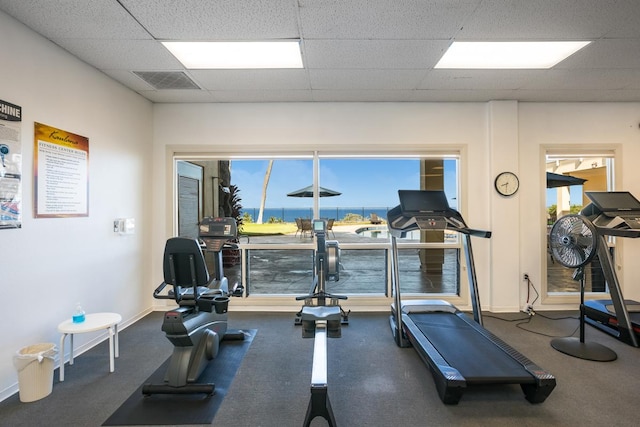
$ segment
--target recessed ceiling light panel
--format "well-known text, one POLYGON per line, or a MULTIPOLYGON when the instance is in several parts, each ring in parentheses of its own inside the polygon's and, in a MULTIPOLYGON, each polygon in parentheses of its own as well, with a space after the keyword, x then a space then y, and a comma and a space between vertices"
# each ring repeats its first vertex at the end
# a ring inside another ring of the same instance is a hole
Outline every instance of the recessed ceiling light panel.
POLYGON ((587 45, 591 41, 547 41, 545 42, 454 42, 436 65, 435 68, 444 69, 546 69, 550 68, 587 45))
POLYGON ((248 42, 163 42, 164 46, 188 69, 239 69, 274 68, 303 68, 299 40, 294 41, 270 41, 248 42))

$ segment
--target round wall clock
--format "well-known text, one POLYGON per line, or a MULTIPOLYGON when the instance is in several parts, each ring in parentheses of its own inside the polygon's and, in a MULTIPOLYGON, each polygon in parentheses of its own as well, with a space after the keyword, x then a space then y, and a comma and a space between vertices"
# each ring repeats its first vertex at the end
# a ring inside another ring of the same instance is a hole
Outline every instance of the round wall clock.
POLYGON ((512 196, 518 191, 519 187, 519 180, 516 174, 512 172, 503 172, 498 174, 496 178, 494 183, 496 191, 500 194, 504 196, 512 196))

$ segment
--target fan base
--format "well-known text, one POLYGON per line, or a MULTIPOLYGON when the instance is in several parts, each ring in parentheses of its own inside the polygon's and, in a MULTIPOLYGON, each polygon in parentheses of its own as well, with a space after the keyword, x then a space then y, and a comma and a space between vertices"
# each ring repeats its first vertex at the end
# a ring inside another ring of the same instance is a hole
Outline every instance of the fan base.
POLYGON ((571 356, 587 360, 605 362, 617 360, 617 354, 609 348, 598 343, 590 342, 581 342, 579 338, 573 337, 564 337, 551 340, 551 345, 554 349, 571 356))

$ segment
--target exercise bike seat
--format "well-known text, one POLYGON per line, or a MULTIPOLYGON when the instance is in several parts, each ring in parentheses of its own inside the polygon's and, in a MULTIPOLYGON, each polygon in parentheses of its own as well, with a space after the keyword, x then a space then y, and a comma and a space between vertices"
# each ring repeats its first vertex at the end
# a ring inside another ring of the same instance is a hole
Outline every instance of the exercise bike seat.
POLYGON ((325 321, 327 326, 327 336, 330 338, 341 338, 341 310, 339 306, 303 306, 301 313, 302 335, 303 338, 311 338, 315 337, 316 325, 318 321, 325 321))
POLYGON ((325 321, 336 320, 340 321, 341 317, 341 311, 339 306, 303 306, 301 313, 301 317, 303 321, 325 321))

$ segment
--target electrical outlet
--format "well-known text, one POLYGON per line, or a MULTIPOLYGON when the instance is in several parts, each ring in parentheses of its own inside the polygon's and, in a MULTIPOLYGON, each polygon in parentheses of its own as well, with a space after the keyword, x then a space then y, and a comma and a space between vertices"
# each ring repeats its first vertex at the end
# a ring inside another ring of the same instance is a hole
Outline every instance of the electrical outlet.
POLYGON ((535 315, 535 312, 533 308, 530 304, 527 304, 522 310, 522 312, 531 316, 535 315))
POLYGON ((523 277, 523 281, 527 281, 529 280, 529 276, 528 273, 524 273, 523 277))

